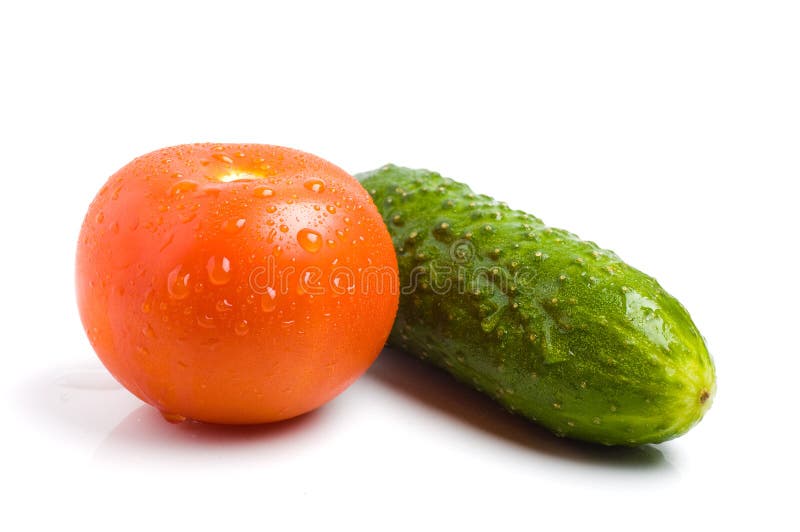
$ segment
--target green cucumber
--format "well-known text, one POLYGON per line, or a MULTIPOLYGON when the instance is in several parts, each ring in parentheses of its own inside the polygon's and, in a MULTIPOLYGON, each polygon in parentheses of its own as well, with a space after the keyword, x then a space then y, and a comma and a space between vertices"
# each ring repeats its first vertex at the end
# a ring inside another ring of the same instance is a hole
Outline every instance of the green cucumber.
POLYGON ((508 409, 537 422, 561 436, 613 445, 636 445, 661 442, 685 433, 701 419, 711 404, 715 389, 715 370, 704 341, 684 307, 649 276, 624 263, 617 255, 563 230, 547 227, 538 218, 476 193, 466 185, 432 172, 389 165, 357 176, 373 198, 391 234, 398 258, 402 289, 399 311, 388 342, 448 371, 456 377, 493 397, 508 409))

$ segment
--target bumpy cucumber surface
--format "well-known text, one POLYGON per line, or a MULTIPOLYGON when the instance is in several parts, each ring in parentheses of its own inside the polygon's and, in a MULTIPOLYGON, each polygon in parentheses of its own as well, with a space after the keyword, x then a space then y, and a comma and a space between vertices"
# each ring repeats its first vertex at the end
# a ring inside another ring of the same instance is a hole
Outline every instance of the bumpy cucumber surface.
POLYGON ((536 216, 512 209, 488 196, 476 194, 467 186, 433 172, 389 165, 357 176, 373 198, 389 228, 397 252, 402 290, 399 310, 389 343, 442 367, 457 378, 490 395, 512 411, 536 421, 559 435, 611 445, 635 445, 665 441, 684 433, 703 417, 715 393, 715 370, 704 341, 684 307, 649 276, 629 266, 614 254, 563 230, 547 227, 536 216))

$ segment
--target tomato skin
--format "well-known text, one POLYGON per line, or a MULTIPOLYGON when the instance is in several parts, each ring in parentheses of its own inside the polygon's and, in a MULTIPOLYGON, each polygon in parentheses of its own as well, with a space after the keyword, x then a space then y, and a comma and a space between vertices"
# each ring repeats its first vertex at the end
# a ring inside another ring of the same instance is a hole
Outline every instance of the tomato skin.
POLYGON ((377 357, 391 329, 398 303, 397 263, 389 234, 367 192, 345 171, 315 156, 287 148, 263 145, 195 144, 167 148, 139 157, 110 177, 89 207, 79 238, 76 267, 77 297, 81 318, 93 347, 106 367, 126 388, 173 420, 188 418, 208 422, 238 424, 261 423, 293 417, 321 406, 354 382, 377 357))

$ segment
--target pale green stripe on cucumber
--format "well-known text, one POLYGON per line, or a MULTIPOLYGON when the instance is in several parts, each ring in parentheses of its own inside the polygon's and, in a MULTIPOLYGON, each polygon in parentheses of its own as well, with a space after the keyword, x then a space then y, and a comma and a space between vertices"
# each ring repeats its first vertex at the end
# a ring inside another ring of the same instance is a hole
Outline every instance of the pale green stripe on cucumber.
POLYGON ((715 370, 703 339, 683 306, 650 277, 628 265, 614 254, 563 230, 548 227, 532 215, 512 209, 490 197, 473 193, 468 186, 432 172, 389 165, 357 176, 373 198, 390 231, 399 261, 402 295, 389 343, 440 366, 461 380, 490 395, 512 411, 536 421, 559 435, 611 445, 635 445, 665 441, 684 433, 703 417, 715 393, 715 370))

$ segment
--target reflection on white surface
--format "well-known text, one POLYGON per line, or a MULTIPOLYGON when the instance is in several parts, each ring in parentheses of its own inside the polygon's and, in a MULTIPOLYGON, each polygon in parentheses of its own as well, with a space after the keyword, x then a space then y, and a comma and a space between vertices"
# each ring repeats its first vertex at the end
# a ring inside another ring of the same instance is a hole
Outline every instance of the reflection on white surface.
POLYGON ((58 368, 36 375, 25 383, 23 402, 31 411, 32 415, 40 421, 46 430, 52 432, 54 436, 64 434, 74 436, 81 440, 97 437, 107 433, 126 415, 142 403, 119 384, 99 362, 76 364, 58 368))
POLYGON ((64 435, 77 440, 82 445, 88 444, 96 448, 92 455, 95 462, 110 464, 158 463, 164 460, 174 463, 198 461, 222 454, 230 456, 242 455, 257 447, 261 451, 269 447, 273 456, 280 449, 297 449, 299 441, 311 438, 315 432, 314 426, 324 419, 326 408, 286 421, 270 424, 247 426, 231 426, 208 424, 190 421, 174 425, 165 421, 156 409, 143 403, 125 389, 99 364, 86 363, 53 370, 31 380, 25 390, 25 401, 33 414, 54 437, 64 439, 64 435))
POLYGON ((281 422, 269 424, 246 426, 232 426, 208 424, 191 421, 175 424, 167 423, 157 411, 148 405, 142 405, 126 416, 105 437, 94 453, 94 461, 109 463, 154 462, 165 461, 171 464, 191 462, 207 463, 211 460, 218 460, 224 455, 226 459, 246 460, 249 455, 253 465, 273 460, 283 454, 296 451, 300 442, 309 439, 315 432, 314 427, 324 416, 324 409, 281 422))

